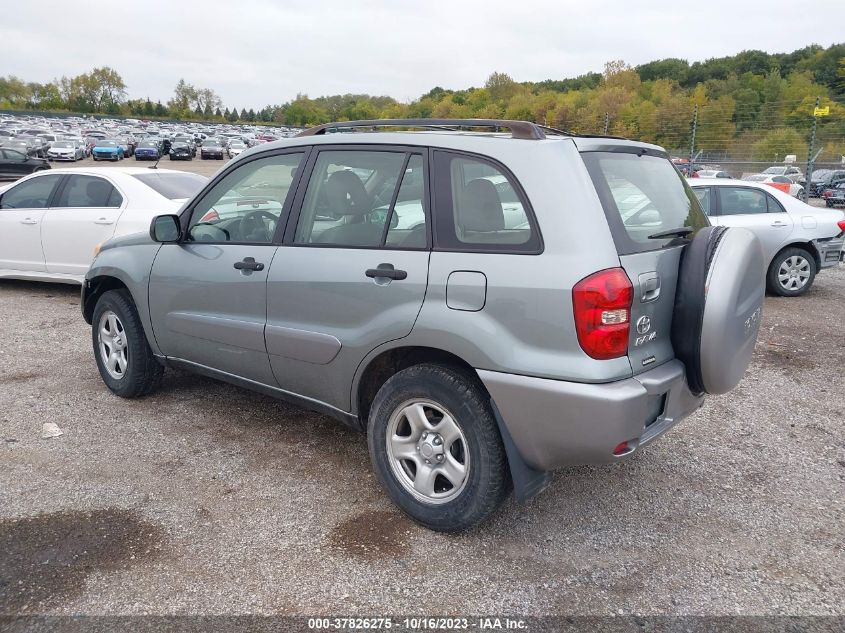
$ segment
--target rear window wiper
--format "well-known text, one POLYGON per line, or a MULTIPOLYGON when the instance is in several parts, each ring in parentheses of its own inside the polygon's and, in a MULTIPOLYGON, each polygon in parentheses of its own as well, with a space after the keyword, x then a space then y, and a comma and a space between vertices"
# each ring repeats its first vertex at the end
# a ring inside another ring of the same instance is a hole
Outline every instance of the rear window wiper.
POLYGON ((690 227, 678 227, 680 228, 669 229, 652 234, 648 236, 648 239, 662 239, 672 237, 685 237, 696 230, 690 227))

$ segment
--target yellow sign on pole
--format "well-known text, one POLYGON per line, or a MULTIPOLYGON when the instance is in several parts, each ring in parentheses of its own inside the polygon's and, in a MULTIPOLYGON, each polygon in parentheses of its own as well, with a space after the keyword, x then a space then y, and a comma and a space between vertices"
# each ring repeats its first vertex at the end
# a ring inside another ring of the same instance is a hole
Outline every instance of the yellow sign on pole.
POLYGON ((830 108, 831 107, 827 106, 822 107, 814 107, 814 116, 819 117, 824 116, 828 116, 830 112, 830 108))

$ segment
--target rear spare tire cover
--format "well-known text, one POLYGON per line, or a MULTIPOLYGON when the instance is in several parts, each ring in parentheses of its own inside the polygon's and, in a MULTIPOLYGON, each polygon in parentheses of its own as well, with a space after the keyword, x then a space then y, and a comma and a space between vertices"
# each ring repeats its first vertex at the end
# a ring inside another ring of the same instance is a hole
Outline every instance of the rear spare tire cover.
POLYGON ((701 229, 684 249, 680 266, 672 328, 672 341, 676 355, 686 365, 688 386, 695 393, 723 394, 734 388, 742 378, 750 362, 760 326, 765 287, 765 268, 762 248, 756 236, 746 229, 713 226, 701 229))

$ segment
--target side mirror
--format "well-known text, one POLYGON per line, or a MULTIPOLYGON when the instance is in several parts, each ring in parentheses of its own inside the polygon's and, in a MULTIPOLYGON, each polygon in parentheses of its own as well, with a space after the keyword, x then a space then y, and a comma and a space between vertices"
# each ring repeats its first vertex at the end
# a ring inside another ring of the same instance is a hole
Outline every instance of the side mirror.
POLYGON ((150 230, 150 236, 153 241, 161 243, 171 243, 178 242, 181 238, 181 227, 178 215, 161 215, 154 218, 151 223, 150 230))

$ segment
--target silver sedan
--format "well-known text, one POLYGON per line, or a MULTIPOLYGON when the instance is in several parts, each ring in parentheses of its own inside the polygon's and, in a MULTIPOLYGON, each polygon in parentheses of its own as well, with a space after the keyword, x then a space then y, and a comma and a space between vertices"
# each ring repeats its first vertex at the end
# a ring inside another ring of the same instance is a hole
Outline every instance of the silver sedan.
POLYGON ((767 267, 767 285, 770 292, 783 296, 799 296, 811 287, 818 270, 839 265, 845 240, 845 214, 838 210, 813 207, 767 184, 720 178, 700 178, 689 183, 713 225, 735 226, 747 228, 755 233, 763 246, 767 267))

